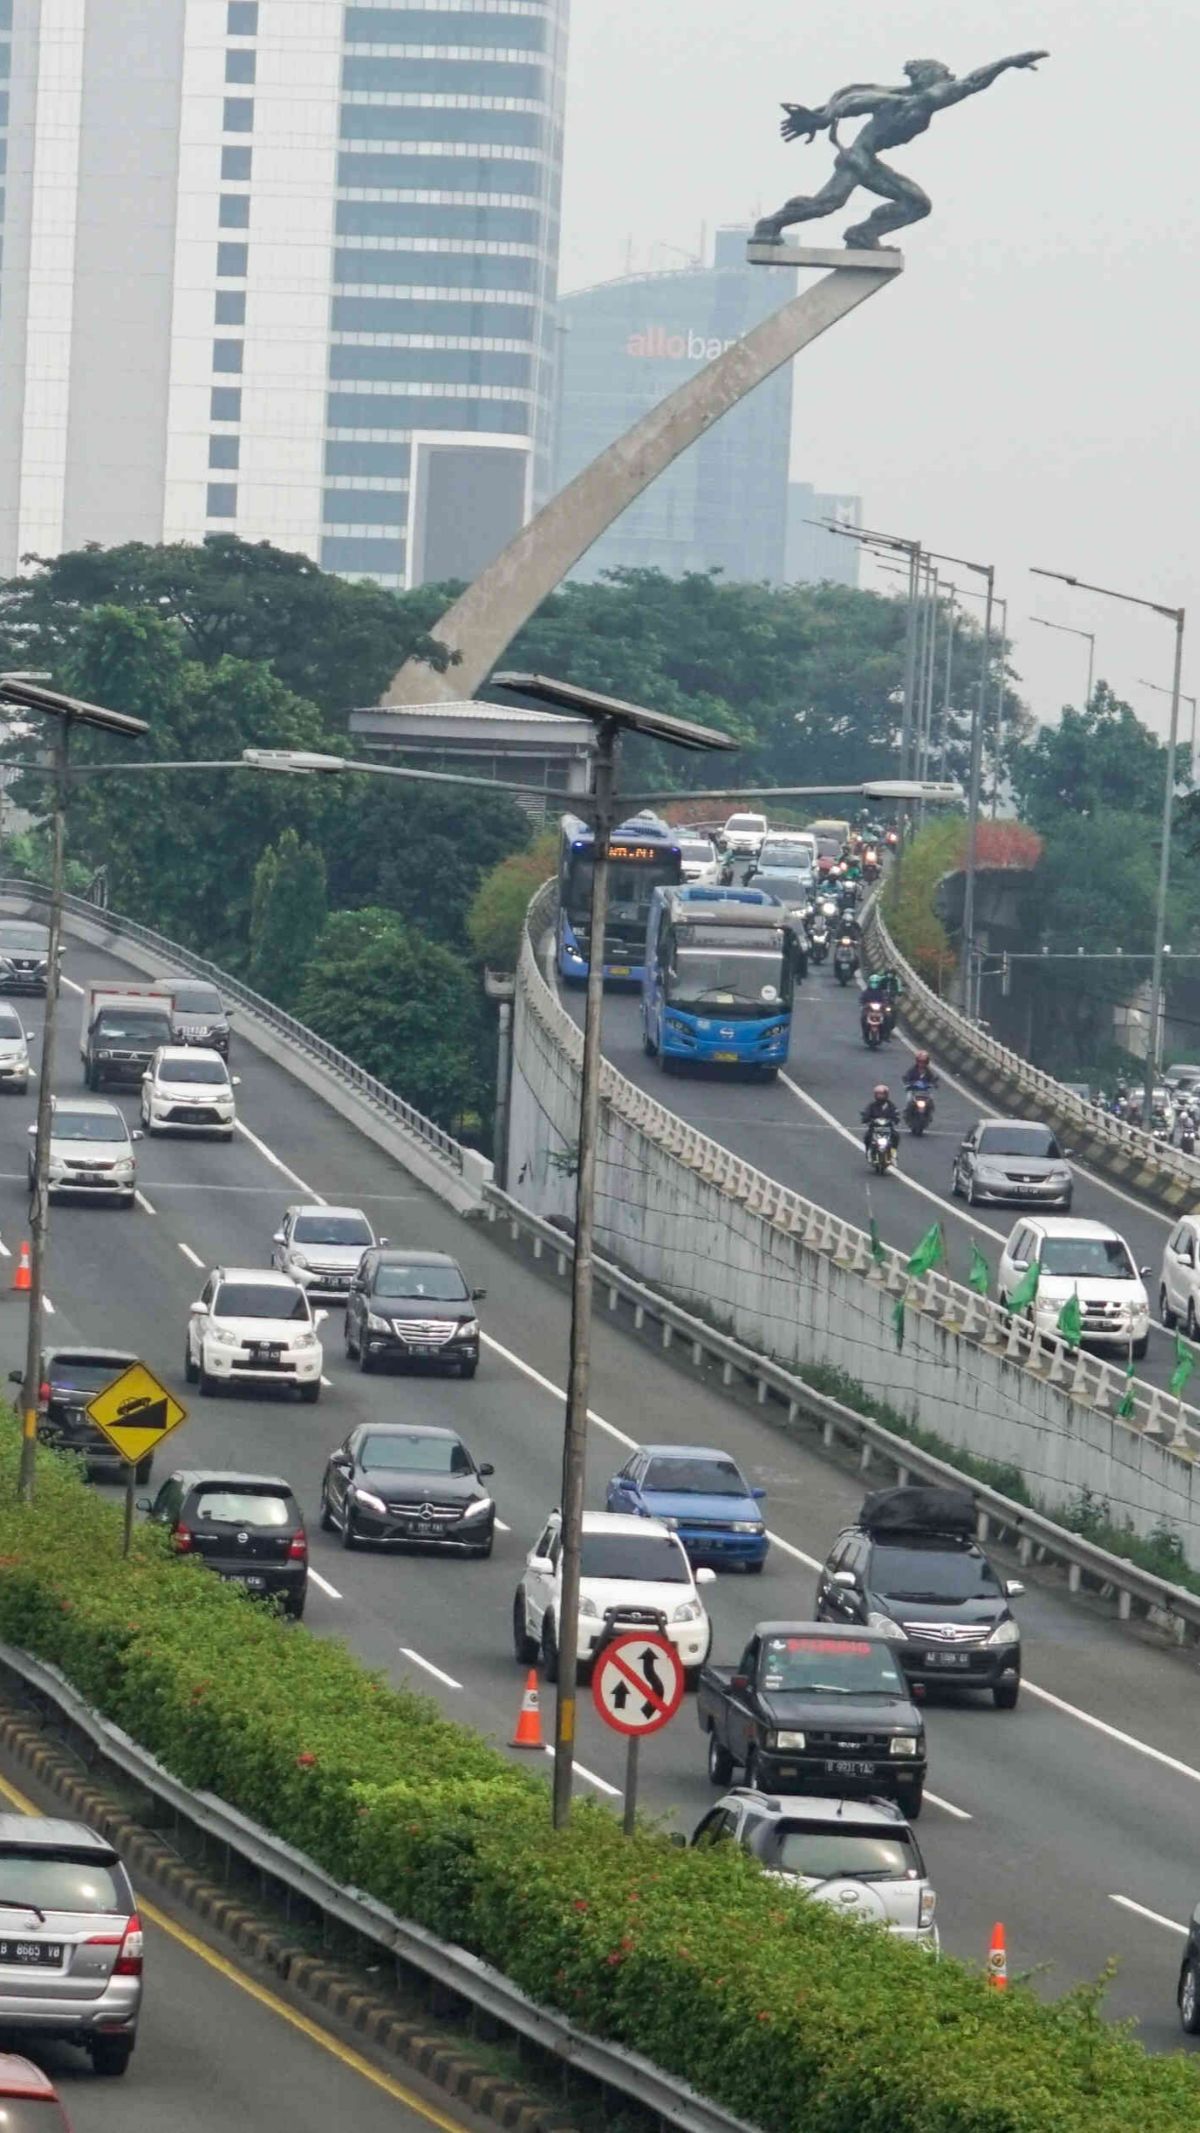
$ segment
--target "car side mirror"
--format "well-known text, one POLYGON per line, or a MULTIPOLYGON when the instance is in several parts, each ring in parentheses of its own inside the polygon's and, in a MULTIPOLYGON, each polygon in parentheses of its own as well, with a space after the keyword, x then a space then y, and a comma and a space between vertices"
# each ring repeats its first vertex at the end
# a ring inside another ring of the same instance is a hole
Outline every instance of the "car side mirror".
POLYGON ((272 1240, 275 1245, 283 1245, 285 1241, 284 1231, 280 1230, 274 1233, 272 1240))
POLYGON ((478 1465, 477 1472, 481 1478, 491 1477, 495 1472, 495 1467, 493 1463, 489 1462, 485 1462, 478 1465))
POLYGON ((1020 1258, 1015 1258, 1012 1263, 1015 1270, 1020 1271, 1027 1271, 1029 1263, 1026 1259, 1020 1258))
POLYGON ((385 1248, 390 1244, 390 1239, 386 1236, 381 1236, 378 1241, 379 1246, 385 1248))
POLYGON ((141 1141, 144 1137, 143 1129, 139 1128, 133 1128, 130 1137, 132 1141, 141 1141))
POLYGON ((1075 1158, 1075 1151, 1071 1148, 1067 1148, 1062 1151, 1063 1158, 1067 1160, 1075 1158))
POLYGON ((27 1126, 27 1134, 30 1136, 35 1136, 38 1130, 36 1122, 27 1126))
POLYGON ((708 1566, 704 1566, 697 1569, 694 1574, 695 1582, 698 1587, 716 1584, 716 1573, 714 1569, 708 1566))
POLYGON ((765 1500, 766 1494, 765 1488, 761 1487, 754 1487, 751 1491, 751 1495, 754 1500, 759 1501, 765 1500))
POLYGON ((315 1327, 319 1327, 325 1322, 328 1317, 328 1311, 323 1308, 316 1310, 313 1314, 313 1323, 315 1327))
POLYGON ((148 1497, 135 1498, 135 1508, 139 1511, 145 1514, 149 1514, 152 1510, 152 1500, 148 1497))
POLYGON ((1025 1585, 1021 1580, 1011 1579, 1006 1582, 1006 1595, 1010 1598, 1019 1598, 1025 1594, 1025 1585))
POLYGON ((234 1005, 228 1005, 223 1008, 224 1017, 231 1022, 236 1012, 234 1005))
POLYGON ((193 1317, 201 1317, 209 1314, 209 1305, 202 1300, 197 1300, 189 1306, 189 1315, 193 1317))
POLYGON ((353 1460, 349 1454, 342 1452, 333 1454, 329 1462, 332 1468, 342 1474, 347 1474, 353 1471, 353 1460))
POLYGON ((542 1574, 552 1573, 554 1567, 550 1559, 536 1554, 530 1555, 527 1559, 527 1569, 542 1574))
POLYGON ((11 1370, 8 1374, 8 1382, 18 1386, 23 1385, 24 1379, 23 1371, 17 1370, 11 1370))
POLYGON ((833 1573, 832 1582, 843 1589, 852 1590, 857 1590, 858 1584, 857 1574, 851 1570, 840 1570, 833 1573))
POLYGON ((476 1301, 482 1301, 486 1299, 487 1293, 486 1288, 473 1288, 471 1291, 471 1300, 476 1301))
POLYGON ((674 1831, 669 1834, 669 1843, 674 1848, 687 1850, 688 1840, 685 1833, 674 1831))
POLYGON ((231 1076, 231 1086, 236 1087, 241 1086, 241 1077, 237 1075, 231 1076))

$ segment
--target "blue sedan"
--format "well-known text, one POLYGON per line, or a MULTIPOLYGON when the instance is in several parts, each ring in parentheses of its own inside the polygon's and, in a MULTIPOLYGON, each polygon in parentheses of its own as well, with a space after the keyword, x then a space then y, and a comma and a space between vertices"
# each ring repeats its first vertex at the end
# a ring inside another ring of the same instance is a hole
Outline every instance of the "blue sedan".
POLYGON ((761 1571, 770 1547, 760 1506, 766 1491, 750 1486, 734 1460, 726 1453, 706 1447, 651 1445, 637 1449, 607 1487, 606 1510, 656 1518, 676 1530, 691 1560, 698 1563, 738 1563, 755 1575, 761 1571))

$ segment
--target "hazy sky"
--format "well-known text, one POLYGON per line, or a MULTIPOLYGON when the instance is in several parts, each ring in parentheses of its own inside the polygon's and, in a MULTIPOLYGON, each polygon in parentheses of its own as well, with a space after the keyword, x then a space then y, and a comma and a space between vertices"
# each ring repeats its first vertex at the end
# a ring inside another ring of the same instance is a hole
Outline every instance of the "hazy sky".
MULTIPOLYGON (((1036 563, 1171 604, 1195 603, 1183 688, 1200 691, 1200 603, 1194 578, 1200 455, 1200 304, 1194 294, 1196 92, 1200 73, 1200 3, 1159 0, 982 0, 952 9, 922 0, 612 0, 573 0, 563 263, 565 288, 679 262, 668 246, 698 251, 702 227, 745 220, 821 183, 829 171, 829 143, 783 145, 776 133, 781 99, 816 104, 850 80, 897 80, 903 60, 937 56, 960 74, 1001 55, 1045 46, 1052 54, 1035 73, 1010 73, 892 158, 932 194, 934 216, 904 233, 905 275, 797 360, 793 471, 821 488, 861 492, 867 524, 998 565, 998 590, 1008 595, 1014 662, 1039 717, 1082 695, 1087 645, 1028 623, 1035 614, 1097 630, 1097 671, 1161 728, 1169 705, 1135 684, 1170 680, 1171 625, 1028 575, 1036 563)), ((839 218, 809 227, 809 242, 832 243, 863 210, 856 204, 839 218)))

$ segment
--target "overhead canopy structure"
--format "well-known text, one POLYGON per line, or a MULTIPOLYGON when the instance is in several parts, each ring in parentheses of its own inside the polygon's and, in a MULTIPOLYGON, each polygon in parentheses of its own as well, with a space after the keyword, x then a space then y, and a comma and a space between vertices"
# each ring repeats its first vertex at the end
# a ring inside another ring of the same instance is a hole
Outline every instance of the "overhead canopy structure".
POLYGON ((350 718, 350 733, 373 748, 404 755, 406 759, 426 761, 432 767, 540 787, 549 794, 582 795, 588 791, 591 735, 582 729, 578 719, 533 708, 510 707, 474 700, 462 702, 372 707, 354 711, 350 718))

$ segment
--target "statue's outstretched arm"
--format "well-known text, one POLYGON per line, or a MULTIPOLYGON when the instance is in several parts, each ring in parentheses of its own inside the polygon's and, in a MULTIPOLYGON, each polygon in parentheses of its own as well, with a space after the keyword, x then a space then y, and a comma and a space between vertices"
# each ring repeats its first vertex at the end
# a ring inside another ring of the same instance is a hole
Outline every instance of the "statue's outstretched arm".
POLYGON ((935 103, 939 108, 956 103, 987 88, 1005 72, 1014 69, 1034 69, 1039 61, 1050 55, 1045 51, 1032 51, 1001 59, 978 69, 956 81, 940 85, 932 92, 935 103))
POLYGON ((785 140, 801 138, 811 143, 818 131, 834 130, 840 119, 873 114, 881 102, 905 94, 906 90, 866 84, 853 84, 832 94, 825 106, 814 109, 801 105, 786 103, 782 106, 786 115, 780 130, 785 140))

